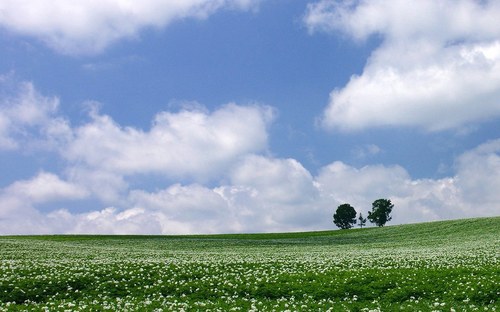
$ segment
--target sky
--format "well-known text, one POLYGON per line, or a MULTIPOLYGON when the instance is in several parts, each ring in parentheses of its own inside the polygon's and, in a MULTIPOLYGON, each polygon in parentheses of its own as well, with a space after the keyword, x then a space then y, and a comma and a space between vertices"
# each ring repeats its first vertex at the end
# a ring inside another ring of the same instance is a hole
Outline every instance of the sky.
POLYGON ((324 0, 81 0, 70 1, 4 0, 0 2, 0 234, 169 234, 304 231, 333 229, 332 216, 339 204, 347 203, 366 216, 374 200, 385 197, 395 203, 390 225, 452 219, 500 215, 500 23, 500 1, 489 0, 369 0, 340 1, 324 0))

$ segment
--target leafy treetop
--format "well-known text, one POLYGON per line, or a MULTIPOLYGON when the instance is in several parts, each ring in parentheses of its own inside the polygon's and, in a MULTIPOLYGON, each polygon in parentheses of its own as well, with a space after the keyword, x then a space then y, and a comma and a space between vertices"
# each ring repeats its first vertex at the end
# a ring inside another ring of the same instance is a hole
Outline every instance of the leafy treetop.
POLYGON ((393 218, 390 215, 394 206, 389 199, 376 199, 372 204, 372 211, 368 213, 368 220, 373 223, 380 227, 385 225, 389 221, 393 218))
POLYGON ((352 225, 356 223, 356 212, 354 208, 349 204, 343 204, 339 206, 338 207, 333 217, 333 221, 336 226, 342 229, 348 229, 352 227, 352 225))

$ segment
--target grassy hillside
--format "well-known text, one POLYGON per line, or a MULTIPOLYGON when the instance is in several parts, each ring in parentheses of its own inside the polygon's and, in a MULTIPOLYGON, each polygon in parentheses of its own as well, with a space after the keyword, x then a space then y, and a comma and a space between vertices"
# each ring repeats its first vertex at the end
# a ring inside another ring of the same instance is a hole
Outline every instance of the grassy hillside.
MULTIPOLYGON (((9 236, 18 239, 77 242, 102 240, 122 242, 130 240, 141 241, 169 242, 174 241, 180 243, 184 241, 188 247, 192 244, 211 242, 215 245, 222 243, 235 245, 239 244, 246 245, 273 244, 346 245, 360 246, 368 244, 385 244, 393 246, 406 246, 410 245, 423 246, 430 246, 442 244, 461 244, 486 240, 492 242, 497 241, 500 234, 500 217, 466 219, 399 225, 382 227, 356 228, 348 230, 340 230, 305 232, 274 233, 236 234, 194 235, 49 235, 27 236, 9 236)), ((10 238, 5 235, 5 239, 10 238)))
POLYGON ((127 311, 241 311, 378 311, 447 311, 500 310, 500 282, 500 217, 495 217, 359 229, 294 233, 171 236, 100 236, 84 235, 20 236, 0 237, 0 311, 84 310, 127 311))

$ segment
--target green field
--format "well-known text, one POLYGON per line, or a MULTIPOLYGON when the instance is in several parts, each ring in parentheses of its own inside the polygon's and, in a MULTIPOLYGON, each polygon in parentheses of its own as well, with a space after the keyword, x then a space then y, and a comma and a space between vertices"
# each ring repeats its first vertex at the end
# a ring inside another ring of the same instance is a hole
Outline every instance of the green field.
POLYGON ((0 311, 267 311, 500 311, 500 217, 496 217, 361 229, 300 233, 193 236, 32 236, 0 237, 0 311))

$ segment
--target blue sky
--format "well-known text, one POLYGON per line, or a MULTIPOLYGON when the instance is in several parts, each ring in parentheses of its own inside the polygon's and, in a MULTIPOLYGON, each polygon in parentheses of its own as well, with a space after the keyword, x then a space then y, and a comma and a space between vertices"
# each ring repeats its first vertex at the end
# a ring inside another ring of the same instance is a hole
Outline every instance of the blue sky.
POLYGON ((395 203, 393 224, 500 214, 500 62, 500 5, 494 1, 340 1, 272 1, 242 0, 130 1, 108 0, 94 3, 85 1, 64 2, 2 1, 0 11, 0 233, 206 233, 314 230, 333 228, 331 216, 338 205, 347 202, 366 215, 374 199, 389 198, 395 203))

